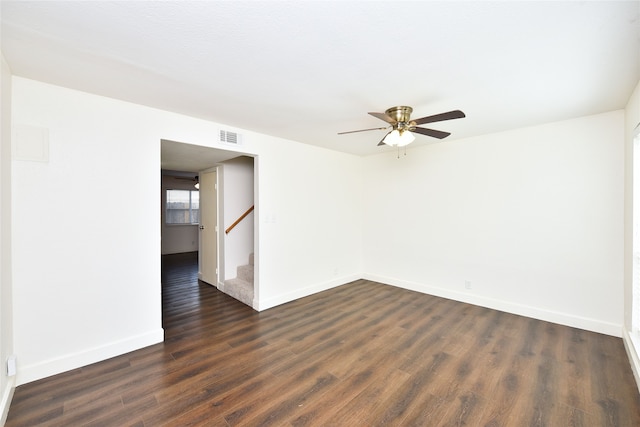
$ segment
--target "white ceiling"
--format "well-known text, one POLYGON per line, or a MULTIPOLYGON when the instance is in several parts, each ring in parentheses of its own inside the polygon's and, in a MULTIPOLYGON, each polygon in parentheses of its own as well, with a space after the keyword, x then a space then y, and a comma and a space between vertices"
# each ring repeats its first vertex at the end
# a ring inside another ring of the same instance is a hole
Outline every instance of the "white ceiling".
MULTIPOLYGON (((217 149, 185 143, 167 140, 161 140, 161 169, 169 171, 200 172, 211 168, 227 160, 239 157, 238 153, 232 151, 217 149)), ((191 173, 186 176, 191 176, 191 173)))
MULTIPOLYGON (((599 113, 623 108, 640 77, 640 1, 439 2, 363 1, 11 1, 1 0, 2 51, 15 75, 215 121, 223 124, 360 155, 375 154, 390 147, 377 147, 384 130, 338 136, 337 132, 381 126, 385 123, 366 114, 370 111, 381 112, 394 105, 412 105, 415 118, 456 109, 465 111, 467 118, 428 125, 452 133, 448 140, 599 113)), ((416 145, 434 142, 431 138, 417 135, 416 145)))

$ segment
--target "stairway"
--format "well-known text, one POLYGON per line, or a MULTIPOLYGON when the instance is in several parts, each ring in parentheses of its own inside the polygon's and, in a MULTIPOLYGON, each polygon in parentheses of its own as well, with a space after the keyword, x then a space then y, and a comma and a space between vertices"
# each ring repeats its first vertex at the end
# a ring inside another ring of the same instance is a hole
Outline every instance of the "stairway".
POLYGON ((254 286, 254 255, 252 252, 249 256, 249 264, 243 265, 237 267, 237 277, 232 279, 225 280, 222 291, 228 295, 252 307, 253 306, 254 286))

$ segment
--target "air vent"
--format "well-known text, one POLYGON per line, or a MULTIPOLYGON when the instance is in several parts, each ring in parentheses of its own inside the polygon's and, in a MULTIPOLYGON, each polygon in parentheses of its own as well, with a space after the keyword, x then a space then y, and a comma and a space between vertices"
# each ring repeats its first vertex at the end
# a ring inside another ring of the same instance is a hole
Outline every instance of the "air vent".
POLYGON ((224 131, 226 130, 220 130, 220 141, 225 143, 232 144, 240 144, 240 135, 234 132, 224 131))

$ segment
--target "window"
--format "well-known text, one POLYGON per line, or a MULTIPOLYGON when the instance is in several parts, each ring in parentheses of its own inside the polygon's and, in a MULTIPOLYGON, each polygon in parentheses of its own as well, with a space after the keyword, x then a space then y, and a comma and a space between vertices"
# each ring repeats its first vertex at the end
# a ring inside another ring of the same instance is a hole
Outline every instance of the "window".
POLYGON ((199 224, 199 192, 196 190, 167 190, 166 195, 166 224, 199 224))

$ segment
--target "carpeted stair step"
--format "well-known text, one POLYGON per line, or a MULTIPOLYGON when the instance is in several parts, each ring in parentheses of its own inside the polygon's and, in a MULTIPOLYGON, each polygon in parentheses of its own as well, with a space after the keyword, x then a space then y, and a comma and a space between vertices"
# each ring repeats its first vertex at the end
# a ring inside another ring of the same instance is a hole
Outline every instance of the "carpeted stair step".
POLYGON ((248 282, 244 280, 237 278, 226 280, 224 282, 224 292, 228 295, 250 306, 254 305, 253 304, 253 283, 248 282))
POLYGON ((237 277, 232 279, 225 280, 222 291, 232 297, 250 306, 253 306, 254 284, 254 255, 252 252, 249 256, 249 265, 242 265, 237 267, 237 277))
POLYGON ((243 265, 237 267, 237 278, 253 284, 254 278, 254 266, 252 265, 243 265))

